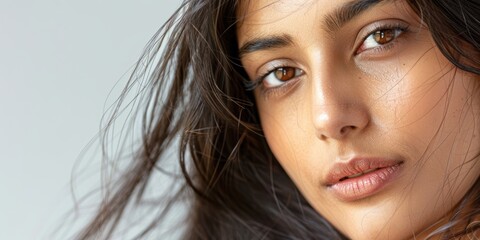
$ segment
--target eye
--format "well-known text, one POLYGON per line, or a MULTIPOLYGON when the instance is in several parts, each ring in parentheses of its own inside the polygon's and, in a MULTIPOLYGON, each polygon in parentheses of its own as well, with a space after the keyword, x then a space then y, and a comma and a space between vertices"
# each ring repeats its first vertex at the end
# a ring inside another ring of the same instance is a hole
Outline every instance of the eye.
POLYGON ((365 39, 360 47, 358 48, 357 53, 358 54, 364 51, 381 47, 390 43, 403 33, 406 30, 399 28, 392 28, 390 29, 382 29, 376 30, 368 35, 365 39))
POLYGON ((263 78, 263 82, 266 88, 278 87, 284 84, 288 81, 293 79, 303 74, 303 70, 293 67, 278 67, 280 68, 276 68, 268 73, 263 78))

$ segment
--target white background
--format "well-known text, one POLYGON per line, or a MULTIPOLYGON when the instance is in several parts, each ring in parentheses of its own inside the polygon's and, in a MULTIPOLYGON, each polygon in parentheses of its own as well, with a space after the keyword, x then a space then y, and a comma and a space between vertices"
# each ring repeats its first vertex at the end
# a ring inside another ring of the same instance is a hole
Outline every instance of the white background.
POLYGON ((62 216, 74 206, 70 190, 70 176, 75 162, 81 151, 98 131, 107 96, 117 81, 123 79, 140 55, 146 43, 179 4, 180 0, 84 0, 80 1, 66 0, 0 0, 0 239, 49 239, 48 235, 62 220, 62 216))

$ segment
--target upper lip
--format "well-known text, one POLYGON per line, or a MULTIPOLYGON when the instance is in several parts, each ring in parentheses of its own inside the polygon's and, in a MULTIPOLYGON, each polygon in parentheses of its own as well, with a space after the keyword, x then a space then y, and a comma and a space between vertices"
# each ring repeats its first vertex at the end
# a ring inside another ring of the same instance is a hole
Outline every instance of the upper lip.
POLYGON ((381 158, 354 158, 346 162, 338 162, 334 164, 332 168, 331 167, 325 179, 325 185, 329 186, 333 185, 350 176, 376 170, 379 169, 394 166, 404 162, 401 160, 396 160, 381 158))

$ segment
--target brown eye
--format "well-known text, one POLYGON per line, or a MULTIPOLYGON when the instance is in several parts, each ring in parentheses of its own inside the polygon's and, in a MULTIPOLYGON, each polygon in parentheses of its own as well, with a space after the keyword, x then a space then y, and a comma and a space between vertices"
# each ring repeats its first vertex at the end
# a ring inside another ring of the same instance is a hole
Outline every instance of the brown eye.
POLYGON ((274 74, 277 79, 283 81, 287 81, 295 77, 296 75, 296 68, 290 67, 281 67, 283 68, 279 68, 274 71, 274 74))
POLYGON ((383 46, 386 46, 394 43, 394 40, 398 38, 405 30, 400 28, 384 28, 386 29, 382 29, 371 32, 365 39, 361 45, 359 47, 356 52, 356 54, 358 54, 364 51, 372 49, 376 49, 380 51, 384 49, 383 46))
POLYGON ((278 87, 290 81, 294 80, 298 77, 302 75, 303 75, 303 70, 300 69, 295 67, 278 67, 269 72, 262 80, 265 87, 267 88, 278 87))
POLYGON ((375 41, 379 44, 385 44, 391 41, 396 37, 395 34, 395 30, 391 29, 386 29, 388 30, 379 30, 375 32, 373 36, 375 41))

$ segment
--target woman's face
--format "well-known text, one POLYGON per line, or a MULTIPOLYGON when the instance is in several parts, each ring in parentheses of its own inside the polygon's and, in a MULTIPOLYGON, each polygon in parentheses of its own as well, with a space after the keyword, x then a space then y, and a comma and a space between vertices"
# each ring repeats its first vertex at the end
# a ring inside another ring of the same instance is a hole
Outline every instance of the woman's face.
POLYGON ((354 239, 400 239, 410 237, 445 217, 461 199, 476 180, 480 171, 480 164, 475 164, 480 144, 478 133, 480 102, 474 91, 478 78, 456 69, 440 52, 433 41, 428 30, 403 1, 292 0, 286 1, 256 0, 242 5, 237 12, 240 21, 237 30, 241 61, 253 84, 257 84, 255 95, 264 134, 273 153, 311 205, 344 234, 354 239))

